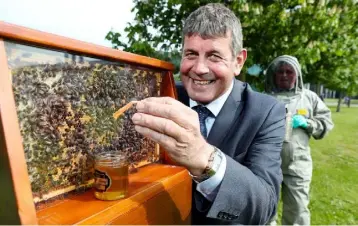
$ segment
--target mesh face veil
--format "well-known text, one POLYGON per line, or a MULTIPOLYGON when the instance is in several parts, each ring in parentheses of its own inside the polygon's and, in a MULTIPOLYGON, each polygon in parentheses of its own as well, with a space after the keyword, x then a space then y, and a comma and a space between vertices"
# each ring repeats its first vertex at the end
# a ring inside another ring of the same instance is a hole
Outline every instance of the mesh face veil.
POLYGON ((273 60, 266 71, 265 92, 274 95, 276 94, 286 96, 290 96, 299 94, 303 87, 302 73, 300 65, 295 57, 286 55, 283 55, 273 60))

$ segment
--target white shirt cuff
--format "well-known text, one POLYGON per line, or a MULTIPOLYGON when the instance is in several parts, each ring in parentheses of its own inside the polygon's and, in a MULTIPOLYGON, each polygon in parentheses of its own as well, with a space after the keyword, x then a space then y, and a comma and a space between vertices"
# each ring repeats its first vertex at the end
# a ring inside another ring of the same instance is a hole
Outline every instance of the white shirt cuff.
POLYGON ((227 161, 226 163, 226 158, 225 154, 222 153, 223 158, 220 165, 218 170, 213 176, 206 180, 202 182, 197 184, 196 190, 202 194, 206 199, 212 202, 216 197, 219 187, 222 181, 225 174, 227 161))

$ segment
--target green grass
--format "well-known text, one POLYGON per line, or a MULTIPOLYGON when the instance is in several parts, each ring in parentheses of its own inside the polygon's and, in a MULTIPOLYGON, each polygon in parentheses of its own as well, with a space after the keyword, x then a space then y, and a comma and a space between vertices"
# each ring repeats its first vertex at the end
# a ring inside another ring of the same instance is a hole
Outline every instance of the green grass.
MULTIPOLYGON (((338 103, 338 99, 332 99, 334 98, 330 99, 332 98, 327 98, 323 100, 327 103, 333 103, 337 104, 338 103)), ((358 99, 351 99, 351 104, 358 104, 358 99)), ((343 100, 342 98, 342 102, 343 104, 343 100)))
MULTIPOLYGON (((312 138, 310 142, 314 168, 310 194, 311 198, 309 207, 311 211, 311 224, 318 225, 358 224, 358 108, 350 108, 342 107, 341 112, 336 113, 334 106, 332 109, 332 115, 335 126, 333 130, 322 140, 317 141, 312 138)), ((282 204, 280 201, 279 212, 279 224, 282 208, 282 204)))

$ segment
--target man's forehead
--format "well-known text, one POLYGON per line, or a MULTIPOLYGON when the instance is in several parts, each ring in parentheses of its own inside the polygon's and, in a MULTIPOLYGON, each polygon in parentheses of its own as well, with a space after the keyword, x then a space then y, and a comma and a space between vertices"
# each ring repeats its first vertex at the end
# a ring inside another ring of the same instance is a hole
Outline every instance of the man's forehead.
POLYGON ((229 41, 228 37, 220 37, 204 38, 198 35, 192 35, 190 36, 185 36, 184 43, 184 49, 188 49, 186 48, 193 49, 200 48, 211 49, 215 50, 216 49, 218 50, 223 48, 224 47, 230 47, 230 39, 229 41))
POLYGON ((208 39, 225 38, 231 38, 232 36, 232 32, 230 31, 228 31, 224 34, 217 34, 201 33, 203 34, 199 33, 189 33, 184 36, 184 38, 196 36, 200 37, 205 40, 208 39))

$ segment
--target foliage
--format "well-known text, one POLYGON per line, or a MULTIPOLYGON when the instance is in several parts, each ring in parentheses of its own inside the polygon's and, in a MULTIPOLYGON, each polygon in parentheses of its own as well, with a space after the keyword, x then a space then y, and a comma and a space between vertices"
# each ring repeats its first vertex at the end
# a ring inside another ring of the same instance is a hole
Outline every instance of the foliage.
POLYGON ((263 88, 264 73, 257 77, 247 75, 247 68, 255 64, 259 64, 263 70, 268 66, 269 62, 279 55, 288 54, 296 56, 300 61, 304 75, 304 81, 323 84, 330 88, 343 91, 352 94, 357 92, 358 88, 357 58, 358 38, 358 5, 356 0, 230 0, 218 0, 214 1, 204 0, 183 1, 175 0, 134 0, 135 5, 132 10, 136 15, 133 23, 129 23, 125 30, 128 40, 127 44, 121 41, 121 35, 113 30, 105 37, 112 42, 114 48, 123 48, 123 50, 166 60, 174 60, 175 66, 179 66, 179 58, 165 57, 161 53, 174 52, 176 57, 180 57, 182 23, 189 14, 200 6, 212 2, 221 2, 231 8, 240 19, 242 24, 244 37, 244 45, 248 50, 248 57, 245 69, 241 78, 245 78, 259 89, 263 88))

